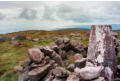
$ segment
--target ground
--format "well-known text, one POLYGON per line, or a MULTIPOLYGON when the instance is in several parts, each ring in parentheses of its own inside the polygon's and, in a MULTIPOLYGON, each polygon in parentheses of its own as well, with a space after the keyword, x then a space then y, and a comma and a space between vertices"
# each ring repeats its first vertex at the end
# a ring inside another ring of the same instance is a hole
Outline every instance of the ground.
MULTIPOLYGON (((85 37, 85 34, 89 32, 89 30, 68 30, 52 31, 47 31, 35 30, 31 30, 29 31, 25 31, 12 33, 6 34, 1 34, 0 37, 4 36, 13 37, 20 34, 25 35, 27 37, 32 38, 30 39, 39 38, 39 40, 37 41, 23 40, 19 40, 17 41, 21 44, 19 45, 17 45, 11 44, 11 41, 1 42, 0 45, 0 81, 17 81, 18 77, 19 73, 20 74, 19 72, 15 72, 13 69, 14 67, 19 65, 23 65, 28 55, 27 52, 28 54, 28 48, 30 48, 34 46, 35 45, 43 45, 41 46, 49 45, 50 43, 55 41, 56 39, 56 37, 61 36, 66 36, 70 38, 71 40, 75 39, 79 41, 81 43, 85 45, 88 45, 89 37, 85 37), (81 37, 80 38, 74 37, 70 37, 70 33, 76 33, 81 35, 81 37)), ((71 54, 68 58, 70 63, 73 63, 73 57, 71 54)), ((120 33, 120 31, 116 31, 114 32, 120 33)), ((119 37, 116 39, 120 39, 119 37)), ((119 59, 119 57, 116 58, 119 59)), ((65 66, 66 68, 66 65, 65 66)))

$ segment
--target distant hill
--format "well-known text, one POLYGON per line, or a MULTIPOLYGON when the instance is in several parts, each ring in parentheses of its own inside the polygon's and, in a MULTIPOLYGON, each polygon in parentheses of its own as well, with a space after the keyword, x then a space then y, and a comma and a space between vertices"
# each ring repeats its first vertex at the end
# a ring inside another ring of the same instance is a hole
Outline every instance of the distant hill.
MULTIPOLYGON (((73 26, 61 27, 54 29, 55 30, 90 30, 91 29, 91 25, 75 25, 77 26, 73 26)), ((112 30, 120 30, 120 24, 111 24, 112 28, 112 30)))

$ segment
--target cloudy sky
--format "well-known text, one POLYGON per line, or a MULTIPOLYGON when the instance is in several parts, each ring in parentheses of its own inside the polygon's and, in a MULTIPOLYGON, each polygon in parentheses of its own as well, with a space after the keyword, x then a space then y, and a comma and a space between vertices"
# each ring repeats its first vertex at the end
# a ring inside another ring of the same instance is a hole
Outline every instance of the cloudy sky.
POLYGON ((120 3, 119 1, 115 1, 109 2, 110 1, 98 2, 87 2, 77 1, 67 2, 63 1, 59 2, 60 1, 54 2, 46 2, 48 1, 42 2, 43 1, 39 2, 2 2, 1 0, 0 5, 0 33, 3 33, 17 31, 25 30, 38 29, 50 30, 61 27, 66 27, 79 25, 83 25, 100 24, 119 24, 120 22, 120 3))

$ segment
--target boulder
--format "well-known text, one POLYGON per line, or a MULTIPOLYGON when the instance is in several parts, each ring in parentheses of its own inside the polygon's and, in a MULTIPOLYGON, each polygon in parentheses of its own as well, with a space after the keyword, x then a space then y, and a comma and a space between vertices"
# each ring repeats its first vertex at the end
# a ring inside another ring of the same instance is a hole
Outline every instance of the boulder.
POLYGON ((58 47, 55 43, 51 43, 50 46, 50 48, 57 52, 58 51, 58 47))
POLYGON ((41 49, 35 48, 31 48, 27 51, 29 52, 28 55, 29 53, 29 58, 34 62, 40 63, 44 58, 44 54, 39 50, 41 49))
POLYGON ((63 38, 59 38, 54 42, 58 45, 59 45, 63 43, 63 38))
POLYGON ((52 70, 52 74, 57 77, 60 78, 65 78, 69 76, 70 72, 64 68, 62 67, 56 67, 56 68, 52 70))
POLYGON ((70 39, 66 37, 64 37, 63 40, 64 44, 66 44, 70 42, 70 39))
POLYGON ((71 73, 67 79, 66 81, 80 81, 79 75, 76 73, 71 73))
POLYGON ((5 36, 0 38, 0 42, 4 42, 12 39, 8 38, 10 37, 5 36))
POLYGON ((81 68, 85 67, 86 63, 86 58, 82 58, 81 60, 76 60, 75 63, 75 67, 77 67, 81 68))
POLYGON ((56 61, 55 62, 61 66, 64 64, 62 64, 62 60, 61 56, 54 52, 52 55, 52 59, 56 61))
POLYGON ((104 77, 100 77, 94 80, 90 80, 93 81, 106 81, 104 77))
POLYGON ((73 72, 75 67, 75 65, 73 64, 69 64, 67 68, 69 71, 73 72))
POLYGON ((26 38, 26 36, 22 35, 18 35, 13 39, 18 40, 25 40, 26 38))
POLYGON ((67 58, 67 53, 64 51, 60 49, 59 49, 58 53, 61 57, 63 60, 67 58))
POLYGON ((24 72, 28 72, 30 68, 31 63, 32 65, 32 60, 31 62, 30 58, 28 58, 25 60, 24 67, 24 72))
POLYGON ((32 69, 32 70, 28 72, 29 80, 32 81, 40 81, 46 74, 47 76, 48 71, 50 70, 51 66, 52 65, 48 64, 42 67, 38 67, 34 69, 32 69))
POLYGON ((43 80, 44 81, 53 81, 54 77, 54 75, 52 75, 52 71, 50 71, 45 77, 43 80))
POLYGON ((51 81, 66 81, 66 78, 55 78, 51 81))
POLYGON ((72 48, 76 47, 81 44, 76 40, 72 40, 70 43, 72 48))
POLYGON ((55 52, 48 46, 46 46, 39 49, 47 56, 52 57, 52 53, 55 52))
POLYGON ((86 66, 86 67, 81 69, 77 68, 76 67, 74 71, 77 73, 79 73, 80 78, 83 80, 91 80, 99 77, 100 75, 100 73, 104 67, 102 66, 94 67, 90 67, 86 66))

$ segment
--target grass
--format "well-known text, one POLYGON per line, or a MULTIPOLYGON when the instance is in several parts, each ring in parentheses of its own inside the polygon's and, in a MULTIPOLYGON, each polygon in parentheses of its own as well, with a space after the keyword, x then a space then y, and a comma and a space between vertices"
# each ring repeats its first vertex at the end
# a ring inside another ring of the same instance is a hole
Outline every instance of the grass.
MULTIPOLYGON (((13 37, 17 35, 21 34, 33 39, 34 38, 39 38, 39 40, 37 41, 22 40, 18 40, 18 43, 21 45, 15 45, 11 44, 11 41, 8 41, 0 43, 0 81, 17 81, 19 74, 20 73, 14 72, 13 68, 18 65, 23 65, 26 58, 27 58, 28 54, 28 49, 33 47, 35 45, 39 45, 43 46, 48 45, 52 42, 53 42, 57 39, 54 37, 58 36, 62 36, 66 35, 68 37, 72 40, 77 40, 81 43, 85 45, 89 45, 88 44, 89 37, 84 38, 83 35, 88 32, 90 31, 86 30, 69 30, 53 31, 47 31, 37 30, 33 31, 32 30, 28 31, 16 32, 8 34, 0 35, 0 37, 4 36, 13 37), (68 36, 71 34, 69 33, 77 33, 81 34, 81 37, 80 38, 72 37, 68 36), (22 64, 20 64, 20 61, 22 61, 22 64)), ((69 63, 74 63, 74 59, 73 54, 68 54, 68 59, 67 59, 69 63)), ((69 64, 65 64, 64 67, 66 68, 68 65, 69 64)), ((117 61, 119 58, 121 57, 117 57, 117 61)), ((121 32, 117 31, 115 31, 119 33, 121 32)), ((117 38, 120 39, 120 37, 117 38)))

